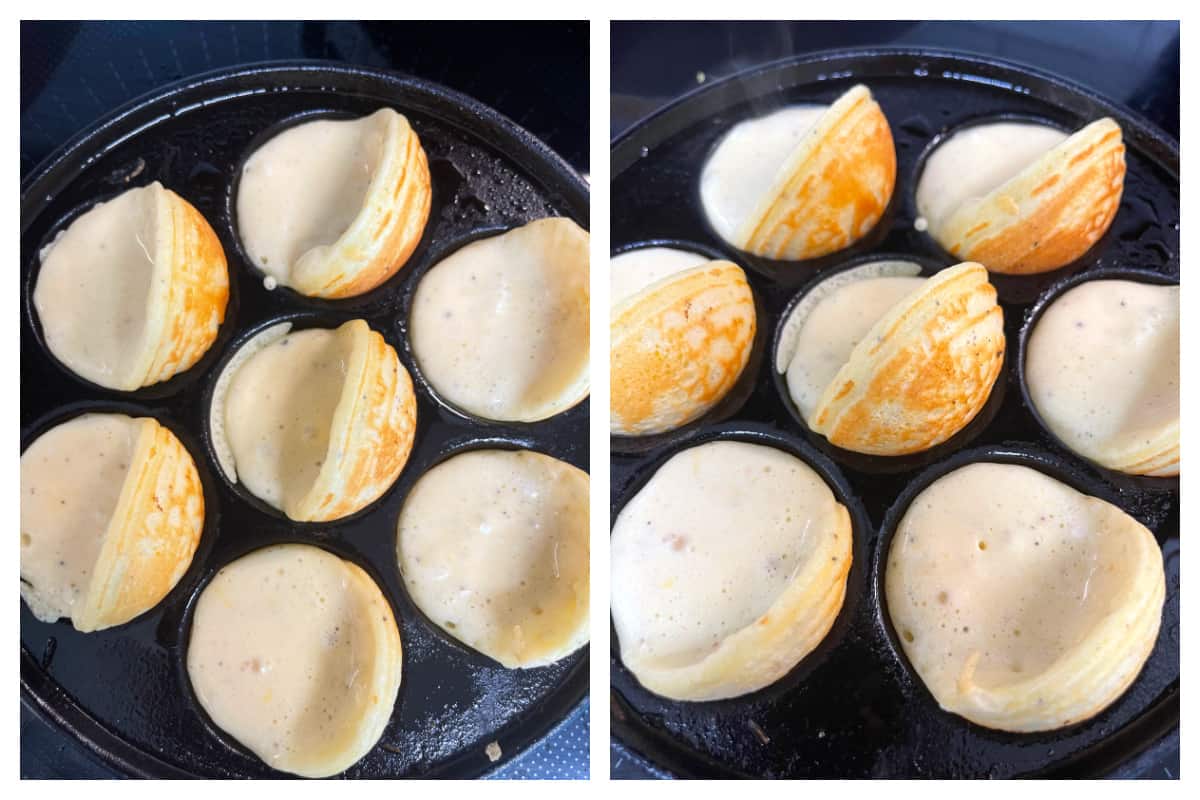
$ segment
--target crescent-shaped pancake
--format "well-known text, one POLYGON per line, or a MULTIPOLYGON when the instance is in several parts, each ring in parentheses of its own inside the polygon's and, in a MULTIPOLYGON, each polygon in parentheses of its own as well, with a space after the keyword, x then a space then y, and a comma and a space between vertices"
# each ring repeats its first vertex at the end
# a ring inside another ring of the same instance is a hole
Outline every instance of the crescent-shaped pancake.
POLYGON ((857 84, 830 106, 788 108, 735 126, 716 147, 701 176, 701 196, 708 218, 722 238, 742 250, 771 259, 798 260, 815 258, 844 249, 865 236, 876 225, 889 204, 895 184, 896 153, 888 121, 867 87, 857 84))
POLYGON ((1138 475, 1173 476, 1180 472, 1180 287, 1101 279, 1087 281, 1063 293, 1042 312, 1029 337, 1026 356, 1025 376, 1030 398, 1047 427, 1073 451, 1110 469, 1138 475))
POLYGON ((820 476, 801 460, 774 447, 731 441, 716 441, 687 449, 670 458, 619 514, 611 534, 612 615, 623 663, 649 691, 673 699, 700 701, 735 697, 755 691, 780 679, 824 639, 841 609, 852 558, 852 530, 849 515, 820 476))
POLYGON ((416 431, 416 401, 410 377, 391 346, 363 320, 352 320, 335 329, 307 329, 292 333, 290 322, 267 329, 244 344, 219 376, 210 411, 210 429, 219 464, 231 482, 241 482, 250 492, 296 521, 329 521, 349 516, 375 501, 392 486, 407 461, 416 431))
POLYGON ((387 107, 354 120, 319 119, 295 125, 272 137, 246 159, 237 190, 238 232, 252 263, 277 282, 308 296, 335 299, 360 295, 382 284, 403 267, 421 239, 431 207, 431 183, 426 154, 406 117, 387 107))
POLYGON ((156 183, 126 191, 111 200, 99 203, 74 221, 44 250, 32 298, 48 349, 72 372, 100 386, 128 392, 163 381, 192 367, 210 348, 224 318, 230 288, 226 260, 216 233, 196 209, 178 195, 156 183))
POLYGON ((589 640, 589 479, 586 473, 562 461, 532 451, 474 450, 452 457, 428 471, 413 486, 402 507, 397 529, 397 559, 407 593, 426 617, 452 637, 510 668, 529 668, 548 665, 578 650, 589 640))
POLYGON ((612 258, 612 294, 610 354, 611 386, 610 430, 615 435, 636 436, 673 430, 702 416, 728 394, 744 370, 751 352, 757 325, 754 299, 742 268, 732 263, 667 248, 646 248, 612 258))
POLYGON ((419 282, 413 299, 409 330, 413 350, 423 375, 442 398, 469 414, 491 420, 533 422, 561 413, 581 402, 589 393, 589 234, 569 218, 545 218, 466 245, 432 267, 419 282))
POLYGON ((945 441, 966 426, 983 407, 1000 372, 1004 353, 1003 315, 985 269, 980 264, 966 263, 945 269, 920 283, 911 278, 879 277, 872 265, 834 275, 835 289, 820 294, 815 305, 800 304, 787 322, 775 368, 787 366, 789 390, 811 429, 839 447, 859 453, 890 456, 921 452, 945 441), (848 302, 856 303, 860 312, 888 310, 873 323, 863 313, 846 317, 845 330, 827 335, 822 330, 832 322, 830 309, 843 311, 848 302), (864 281, 889 281, 869 299, 859 296, 864 281), (818 395, 814 381, 823 380, 843 358, 844 362, 818 395))
POLYGON ((357 565, 311 545, 289 544, 262 548, 220 569, 197 599, 187 652, 187 674, 200 703, 214 723, 275 769, 307 777, 326 777, 347 770, 375 746, 391 717, 401 680, 402 646, 392 609, 373 579, 357 565))
POLYGON ((1059 268, 1079 258, 1108 230, 1120 204, 1126 170, 1121 128, 1112 119, 1103 117, 1068 137, 1055 129, 1032 123, 998 123, 971 127, 949 138, 930 155, 917 189, 917 205, 930 233, 952 256, 984 264, 991 271, 1013 274, 1039 273, 1059 268))
POLYGON ((775 368, 781 374, 786 374, 789 395, 805 420, 810 420, 825 389, 848 360, 855 347, 890 309, 924 284, 920 264, 902 260, 881 260, 870 262, 836 273, 807 290, 783 322, 775 352, 775 368))
POLYGON ((133 418, 117 414, 84 414, 44 432, 21 456, 21 595, 35 616, 48 623, 67 616, 78 631, 91 632, 123 624, 154 607, 173 588, 189 567, 204 525, 204 494, 193 459, 172 432, 151 418, 133 418))
POLYGON ((901 520, 889 550, 884 578, 888 611, 902 647, 914 669, 942 708, 986 727, 1015 732, 1047 731, 1081 722, 1102 711, 1129 687, 1152 651, 1160 625, 1165 592, 1162 554, 1151 532, 1113 504, 1082 494, 1032 468, 1012 464, 976 463, 957 469, 933 482, 914 499, 901 520))

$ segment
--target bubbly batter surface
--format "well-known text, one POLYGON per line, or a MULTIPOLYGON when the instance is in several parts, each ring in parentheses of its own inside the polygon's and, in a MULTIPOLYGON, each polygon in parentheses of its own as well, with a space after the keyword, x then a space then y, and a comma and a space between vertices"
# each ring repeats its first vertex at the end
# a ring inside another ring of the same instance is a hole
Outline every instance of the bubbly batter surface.
POLYGON ((342 393, 346 375, 347 348, 337 330, 309 329, 287 334, 262 348, 237 368, 230 382, 224 409, 225 436, 235 463, 237 478, 257 497, 284 511, 304 497, 315 482, 328 453, 332 419, 342 393))
POLYGON ((143 349, 156 253, 156 194, 163 189, 158 183, 124 192, 112 200, 98 204, 74 221, 43 252, 33 299, 49 350, 74 373, 102 386, 127 390, 139 388, 141 376, 131 376, 143 349))
POLYGON ((20 456, 21 580, 33 590, 24 594, 35 616, 46 621, 72 616, 75 606, 85 599, 100 550, 129 471, 140 429, 136 419, 116 414, 85 414, 46 431, 20 456))
POLYGON ((528 226, 470 243, 434 266, 421 280, 414 296, 411 323, 411 341, 423 374, 444 398, 464 411, 492 420, 538 420, 580 380, 588 345, 588 270, 563 261, 566 253, 528 226))
POLYGON ((937 480, 915 498, 902 519, 888 554, 885 578, 888 609, 901 644, 919 675, 943 705, 958 694, 958 683, 971 658, 978 657, 972 681, 983 688, 997 688, 1038 675, 1077 644, 1124 599, 1137 546, 1126 529, 1112 531, 1113 517, 1103 512, 1108 504, 1080 493, 1032 468, 1009 464, 979 463, 960 468, 937 480))
POLYGON ((726 638, 760 619, 791 583, 836 518, 837 499, 818 474, 798 458, 772 447, 732 441, 718 441, 689 448, 670 458, 619 514, 611 536, 612 616, 626 663, 673 667, 697 663, 715 650, 726 638))
POLYGON ((305 545, 279 545, 258 550, 222 568, 202 592, 196 606, 187 653, 188 676, 200 702, 215 723, 276 769, 296 771, 317 760, 335 757, 357 737, 365 714, 391 699, 375 696, 370 676, 382 666, 377 663, 377 642, 365 618, 373 615, 394 626, 391 611, 377 587, 353 574, 345 561, 318 548, 305 545))
POLYGON ((1061 295, 1043 312, 1030 335, 1026 360, 1026 379, 1032 401, 1051 430, 1075 452, 1100 461, 1106 452, 1124 452, 1137 449, 1164 427, 1179 421, 1180 323, 1179 288, 1119 280, 1094 280, 1080 284, 1061 295))
POLYGON ((508 666, 525 666, 560 657, 586 641, 589 598, 588 478, 584 472, 550 457, 530 451, 477 450, 457 455, 421 476, 405 501, 398 524, 398 554, 400 569, 409 594, 426 615, 450 635, 508 666))

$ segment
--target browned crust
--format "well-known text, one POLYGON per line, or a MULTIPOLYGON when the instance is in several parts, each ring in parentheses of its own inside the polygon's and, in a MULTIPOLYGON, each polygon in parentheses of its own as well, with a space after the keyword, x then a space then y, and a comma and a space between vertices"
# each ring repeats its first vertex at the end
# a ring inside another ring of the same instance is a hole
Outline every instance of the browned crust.
POLYGON ((174 192, 164 189, 167 216, 166 224, 171 236, 169 250, 171 254, 164 329, 154 349, 143 386, 166 380, 192 367, 208 350, 216 339, 228 303, 229 285, 227 262, 219 240, 209 223, 192 205, 174 192))
POLYGON ((762 215, 746 233, 744 250, 772 259, 799 260, 815 258, 844 249, 867 234, 881 218, 890 201, 896 178, 896 154, 890 127, 880 107, 865 86, 855 86, 832 105, 818 124, 814 143, 796 156, 785 168, 790 173, 762 215))
POLYGON ((1036 167, 1014 179, 981 205, 977 214, 965 219, 952 218, 940 238, 951 255, 985 264, 989 270, 1009 274, 1032 274, 1057 269, 1077 259, 1095 244, 1110 226, 1120 205, 1126 168, 1121 130, 1113 120, 1102 119, 1079 132, 1048 154, 1036 167))
POLYGON ((698 418, 720 401, 735 384, 748 361, 757 326, 753 296, 742 269, 729 261, 713 261, 641 294, 617 309, 611 324, 611 428, 622 435, 640 435, 670 430, 698 418))
POLYGON ((964 264, 947 269, 930 279, 922 289, 883 318, 854 351, 850 359, 827 388, 813 415, 812 427, 837 446, 857 452, 881 455, 900 455, 922 451, 943 442, 965 427, 981 411, 1002 368, 1005 344, 1003 316, 985 269, 980 264, 964 264))
POLYGON ((405 265, 420 241, 430 213, 432 193, 427 157, 418 136, 403 116, 398 116, 401 126, 400 133, 394 140, 395 176, 381 195, 370 194, 367 199, 372 217, 369 242, 352 241, 336 247, 338 255, 329 262, 334 271, 323 277, 320 285, 297 287, 311 296, 335 299, 350 297, 366 293, 388 280, 405 265))
POLYGON ((327 460, 313 488, 296 509, 289 510, 289 517, 305 521, 327 521, 349 516, 375 501, 392 486, 406 463, 414 441, 416 425, 416 401, 410 376, 391 347, 378 332, 369 329, 361 319, 346 323, 354 339, 348 359, 347 384, 333 419, 327 460))
POLYGON ((138 420, 142 427, 125 485, 101 547, 81 612, 71 620, 78 630, 88 632, 123 624, 153 607, 176 585, 191 563, 203 529, 205 510, 203 491, 192 457, 171 431, 151 418, 138 420))

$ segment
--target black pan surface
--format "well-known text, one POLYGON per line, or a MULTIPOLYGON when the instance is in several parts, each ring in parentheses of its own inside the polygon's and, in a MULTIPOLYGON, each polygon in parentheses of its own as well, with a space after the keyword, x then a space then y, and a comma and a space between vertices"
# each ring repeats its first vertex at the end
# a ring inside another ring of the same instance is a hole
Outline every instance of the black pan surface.
POLYGON ((657 697, 643 689, 622 664, 612 636, 612 734, 635 751, 679 777, 953 777, 1132 774, 1147 751, 1179 739, 1179 492, 1177 479, 1131 479, 1103 470, 1068 452, 1044 431, 1024 399, 1016 366, 1023 329, 1039 300, 1074 275, 1113 268, 1137 268, 1177 283, 1179 275, 1179 151, 1177 142, 1126 110, 1053 76, 996 60, 941 51, 874 49, 823 53, 768 65, 693 92, 637 125, 614 142, 612 150, 612 245, 615 252, 643 242, 671 240, 717 251, 746 267, 771 341, 785 309, 799 291, 851 260, 875 253, 909 254, 932 266, 954 263, 928 236, 913 229, 915 176, 932 140, 961 125, 994 115, 1030 116, 1074 130, 1100 116, 1113 116, 1123 127, 1128 171, 1122 204, 1110 232, 1080 261, 1041 277, 998 279, 1008 344, 1004 371, 994 391, 1003 397, 989 422, 952 441, 953 451, 908 463, 858 457, 832 447, 797 421, 773 377, 770 350, 757 368, 753 390, 738 410, 720 408, 709 418, 655 442, 649 453, 615 438, 611 472, 612 518, 665 458, 682 447, 716 436, 809 445, 833 461, 837 481, 846 480, 868 522, 855 527, 856 545, 867 553, 851 574, 845 606, 827 640, 778 683, 750 695, 720 702, 680 703, 657 697), (1167 584, 1163 624, 1153 653, 1131 689, 1090 721, 1051 733, 1018 735, 988 730, 941 711, 904 660, 880 603, 878 559, 889 529, 916 487, 969 458, 1014 461, 1039 468, 1085 491, 1112 500, 1152 529, 1163 547, 1167 584), (790 103, 829 103, 858 81, 867 83, 889 119, 898 153, 897 187, 891 207, 866 241, 833 257, 800 263, 771 262, 733 251, 708 228, 700 203, 697 178, 708 153, 722 134, 737 122, 790 103))
POLYGON ((267 543, 300 542, 321 546, 366 568, 393 605, 404 646, 403 680, 393 717, 377 746, 344 777, 477 776, 504 762, 544 735, 586 696, 588 676, 587 648, 549 667, 510 671, 450 639, 423 617, 405 594, 394 557, 395 522, 407 490, 424 471, 453 452, 480 446, 528 447, 588 469, 588 402, 542 423, 506 426, 471 419, 443 405, 420 378, 406 341, 407 299, 427 267, 484 231, 497 232, 543 216, 562 215, 588 226, 588 191, 582 179, 545 145, 504 117, 464 95, 397 73, 316 62, 282 62, 224 70, 173 85, 123 107, 55 154, 23 183, 21 213, 21 448, 53 424, 84 411, 113 410, 155 417, 175 431, 193 455, 205 487, 206 526, 191 568, 160 605, 124 626, 81 635, 66 622, 41 623, 21 604, 21 699, 122 772, 142 776, 281 777, 212 725, 190 692, 184 662, 192 606, 199 591, 219 567, 267 543), (366 511, 327 525, 293 523, 229 484, 216 469, 207 435, 208 391, 224 359, 248 334, 275 320, 292 319, 299 325, 333 326, 353 317, 365 318, 397 351, 415 381, 419 423, 413 453, 396 485, 366 511), (71 376, 44 349, 30 300, 39 249, 71 218, 122 189, 158 180, 194 204, 215 228, 230 264, 231 300, 217 342, 198 366, 164 384, 127 394, 108 391, 71 376), (385 104, 409 117, 429 156, 434 203, 423 239, 406 267, 383 286, 358 298, 332 302, 305 298, 285 289, 268 290, 240 251, 231 211, 240 161, 261 136, 303 115, 366 115, 385 104), (484 749, 496 740, 503 755, 493 763, 484 749))

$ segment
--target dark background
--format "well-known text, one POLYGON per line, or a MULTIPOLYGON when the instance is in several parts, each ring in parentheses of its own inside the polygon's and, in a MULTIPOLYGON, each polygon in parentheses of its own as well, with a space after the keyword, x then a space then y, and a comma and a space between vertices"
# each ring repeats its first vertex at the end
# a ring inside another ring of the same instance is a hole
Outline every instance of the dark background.
POLYGON ((583 173, 588 171, 589 77, 589 36, 587 23, 421 22, 389 23, 249 22, 21 22, 21 171, 23 176, 75 133, 88 127, 120 105, 159 86, 222 67, 268 60, 311 58, 393 69, 443 84, 490 105, 536 135, 583 173))
MULTIPOLYGON (((277 59, 318 58, 397 70, 446 85, 490 105, 542 139, 581 172, 588 172, 588 23, 503 23, 139 22, 21 22, 21 178, 66 141, 124 103, 165 84, 222 67, 277 59)), ((21 705, 21 776, 25 778, 62 777, 94 778, 119 776, 82 748, 21 705)), ((489 776, 496 778, 587 778, 589 705, 585 700, 554 733, 489 776)))
POLYGON ((709 82, 766 62, 827 49, 878 46, 936 47, 994 56, 1044 69, 1087 87, 1139 113, 1179 139, 1179 22, 821 22, 735 23, 688 22, 667 23, 612 22, 611 33, 611 136, 616 136, 639 119, 704 82, 709 82))
MULTIPOLYGON (((995 56, 1048 71, 1089 88, 1137 112, 1179 139, 1180 64, 1179 59, 1179 22, 819 22, 613 22, 611 26, 611 137, 616 136, 672 100, 704 84, 770 61, 829 49, 892 46, 941 48, 995 56)), ((611 746, 611 774, 613 778, 671 777, 614 740, 611 746)), ((1137 766, 1144 777, 1178 778, 1180 753, 1177 746, 1161 758, 1145 760, 1137 766)))

